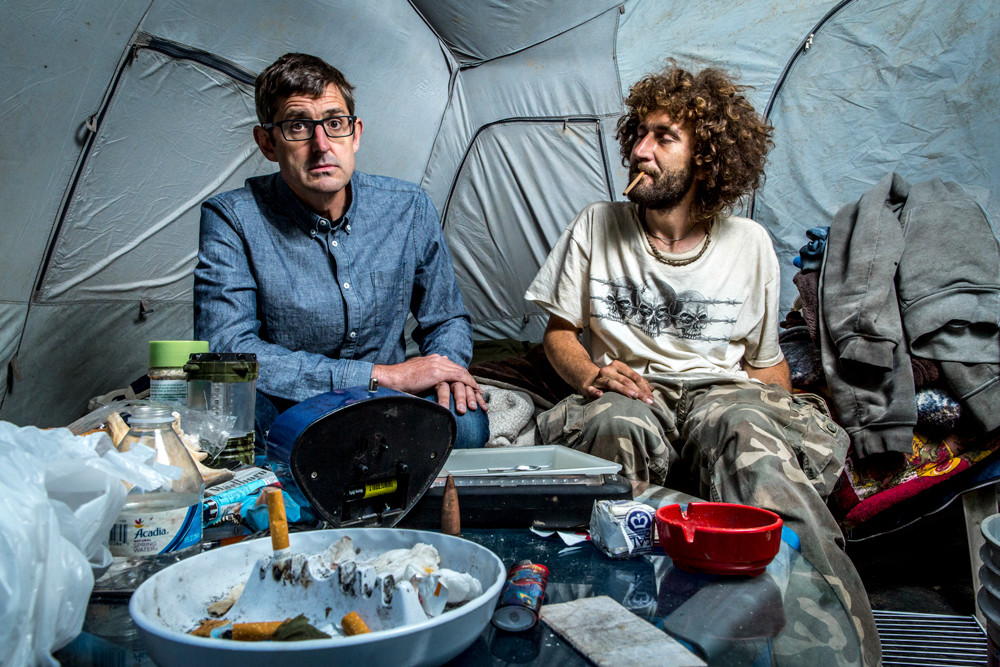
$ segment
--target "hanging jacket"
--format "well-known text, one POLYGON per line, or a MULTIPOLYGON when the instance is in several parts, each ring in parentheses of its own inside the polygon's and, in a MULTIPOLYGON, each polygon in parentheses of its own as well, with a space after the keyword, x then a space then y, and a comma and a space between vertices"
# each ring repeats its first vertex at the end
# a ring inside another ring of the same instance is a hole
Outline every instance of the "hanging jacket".
POLYGON ((888 451, 911 452, 916 412, 910 354, 939 361, 945 378, 965 406, 988 431, 1000 425, 1000 410, 986 407, 1000 399, 1000 247, 981 208, 961 186, 936 179, 912 185, 891 172, 855 202, 842 208, 833 219, 821 274, 820 303, 821 354, 830 391, 858 457, 888 451))

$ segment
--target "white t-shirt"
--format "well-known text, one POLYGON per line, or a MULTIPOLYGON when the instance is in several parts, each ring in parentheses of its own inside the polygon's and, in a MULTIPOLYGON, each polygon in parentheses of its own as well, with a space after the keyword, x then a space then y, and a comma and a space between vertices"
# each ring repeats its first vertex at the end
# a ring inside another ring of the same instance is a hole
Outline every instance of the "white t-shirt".
MULTIPOLYGON (((784 359, 778 343, 779 293, 779 267, 768 233, 753 220, 737 217, 718 218, 711 227, 709 246, 702 257, 685 266, 671 266, 657 260, 642 229, 635 204, 599 202, 585 208, 562 235, 524 297, 581 329, 590 327, 591 359, 601 367, 619 359, 640 374, 671 372, 710 372, 747 377, 740 364, 744 358, 757 368, 773 366, 784 359)), ((706 242, 684 254, 661 254, 676 260, 696 256, 706 242)))

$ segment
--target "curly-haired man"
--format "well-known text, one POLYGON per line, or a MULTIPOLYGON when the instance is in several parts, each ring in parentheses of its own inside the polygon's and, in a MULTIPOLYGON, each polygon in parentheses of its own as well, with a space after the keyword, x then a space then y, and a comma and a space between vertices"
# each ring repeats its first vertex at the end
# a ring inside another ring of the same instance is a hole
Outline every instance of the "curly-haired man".
POLYGON ((566 445, 621 464, 625 477, 690 492, 710 500, 754 505, 777 512, 801 540, 802 553, 833 587, 850 613, 865 649, 855 656, 870 665, 879 663, 879 643, 864 588, 843 547, 843 536, 825 503, 843 468, 849 440, 818 396, 791 393, 789 371, 778 343, 779 266, 767 231, 754 221, 730 214, 738 201, 760 185, 773 130, 744 97, 745 89, 717 68, 693 74, 671 63, 664 72, 648 75, 632 87, 618 129, 622 160, 630 171, 629 202, 597 202, 584 209, 562 235, 525 296, 550 313, 543 346, 555 370, 579 392, 538 417, 539 430, 545 443, 566 445), (626 318, 611 305, 626 288, 635 306, 626 318), (583 329, 589 330, 589 351, 579 339, 583 329))

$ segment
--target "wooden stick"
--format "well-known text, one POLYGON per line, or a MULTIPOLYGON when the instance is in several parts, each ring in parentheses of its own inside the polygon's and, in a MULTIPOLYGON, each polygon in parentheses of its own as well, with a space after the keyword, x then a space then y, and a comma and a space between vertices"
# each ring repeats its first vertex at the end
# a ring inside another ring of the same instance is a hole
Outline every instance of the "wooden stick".
POLYGON ((272 545, 274 553, 273 566, 280 567, 291 555, 288 528, 282 492, 278 487, 265 487, 262 491, 266 498, 272 545))
POLYGON ((627 197, 630 191, 636 186, 639 181, 646 173, 640 171, 636 177, 628 186, 622 194, 627 197))
POLYGON ((459 536, 461 532, 460 527, 460 511, 457 490, 453 476, 449 474, 447 477, 442 502, 441 525, 441 533, 448 535, 459 536))
POLYGON ((107 428, 111 436, 114 445, 117 449, 128 433, 129 429, 118 412, 112 412, 108 417, 106 422, 107 428))

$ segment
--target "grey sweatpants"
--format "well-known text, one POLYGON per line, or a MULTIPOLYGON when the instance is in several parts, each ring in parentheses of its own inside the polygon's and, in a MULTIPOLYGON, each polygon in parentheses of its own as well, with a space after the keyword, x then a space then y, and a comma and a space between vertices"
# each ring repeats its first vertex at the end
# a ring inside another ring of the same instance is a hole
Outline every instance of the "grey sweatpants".
MULTIPOLYGON (((609 391, 594 401, 575 394, 538 416, 539 433, 546 444, 562 444, 621 464, 626 478, 681 488, 713 501, 745 504, 774 511, 801 539, 801 552, 837 593, 853 621, 861 645, 863 665, 873 667, 881 663, 880 643, 865 589, 844 548, 843 534, 824 503, 841 474, 849 444, 848 435, 832 421, 821 398, 810 394, 790 394, 780 387, 733 377, 701 375, 660 374, 645 376, 654 393, 654 406, 609 391)), ((858 657, 839 656, 850 663, 858 657)))

